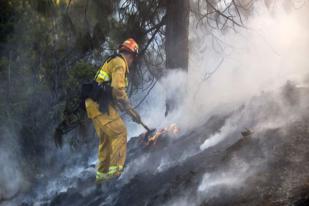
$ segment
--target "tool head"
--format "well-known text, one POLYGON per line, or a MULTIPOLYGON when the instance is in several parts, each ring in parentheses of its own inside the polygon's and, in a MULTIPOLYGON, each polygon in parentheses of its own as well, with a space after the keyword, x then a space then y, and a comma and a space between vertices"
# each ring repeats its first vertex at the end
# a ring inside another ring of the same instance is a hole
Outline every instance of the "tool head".
POLYGON ((150 129, 146 131, 148 132, 145 133, 144 140, 146 142, 148 142, 149 138, 155 135, 157 131, 156 129, 150 129))

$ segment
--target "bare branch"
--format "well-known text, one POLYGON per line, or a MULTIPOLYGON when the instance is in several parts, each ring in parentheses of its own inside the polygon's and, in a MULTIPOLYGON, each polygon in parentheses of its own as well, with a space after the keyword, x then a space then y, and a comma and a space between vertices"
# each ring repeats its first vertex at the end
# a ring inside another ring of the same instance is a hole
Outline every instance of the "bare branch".
POLYGON ((247 11, 251 8, 255 0, 251 0, 244 2, 237 0, 232 0, 228 1, 224 0, 198 0, 195 5, 196 5, 195 10, 191 11, 195 14, 197 20, 196 27, 197 27, 201 24, 205 23, 212 29, 217 30, 215 29, 223 30, 229 28, 233 28, 234 30, 238 27, 245 28, 243 16, 245 16, 247 11))
POLYGON ((165 24, 166 18, 166 16, 164 16, 159 24, 155 26, 155 30, 151 37, 144 48, 143 49, 140 53, 140 56, 142 56, 145 52, 149 46, 151 42, 152 42, 156 35, 164 24, 165 24))
POLYGON ((71 4, 71 1, 73 0, 69 0, 69 1, 66 8, 66 13, 68 13, 69 8, 71 4))
POLYGON ((232 4, 233 4, 236 11, 240 20, 241 24, 243 24, 243 21, 241 15, 239 11, 238 6, 235 1, 236 0, 232 0, 232 4))
POLYGON ((135 109, 140 106, 149 95, 152 90, 158 81, 157 79, 152 85, 151 87, 150 85, 150 87, 146 94, 140 101, 137 105, 134 106, 134 110, 135 109))
POLYGON ((205 72, 205 73, 200 83, 199 82, 199 86, 196 88, 199 88, 195 91, 194 98, 195 100, 196 98, 196 97, 201 88, 201 84, 202 85, 204 81, 208 80, 213 74, 217 72, 217 71, 221 66, 224 61, 224 58, 222 58, 219 63, 215 68, 213 71, 209 72, 205 72))
POLYGON ((208 0, 206 0, 208 6, 212 9, 220 16, 221 16, 226 19, 230 21, 234 24, 240 27, 243 27, 243 25, 235 21, 231 16, 227 16, 227 15, 220 11, 208 0))
POLYGON ((164 25, 166 24, 166 15, 165 15, 158 24, 154 26, 151 28, 150 28, 144 32, 144 36, 145 35, 148 33, 153 31, 154 30, 159 28, 159 29, 164 25))

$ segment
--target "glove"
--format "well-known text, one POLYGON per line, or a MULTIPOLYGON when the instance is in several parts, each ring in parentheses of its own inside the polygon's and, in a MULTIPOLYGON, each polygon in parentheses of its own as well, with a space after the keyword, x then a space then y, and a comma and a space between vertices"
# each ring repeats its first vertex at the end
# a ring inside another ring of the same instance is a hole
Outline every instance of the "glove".
POLYGON ((139 114, 132 108, 131 108, 127 110, 129 115, 130 115, 133 121, 139 124, 141 123, 141 118, 139 114))
POLYGON ((53 136, 55 144, 57 148, 62 148, 63 142, 63 135, 62 137, 63 133, 62 130, 58 128, 56 128, 54 134, 54 136, 53 136))

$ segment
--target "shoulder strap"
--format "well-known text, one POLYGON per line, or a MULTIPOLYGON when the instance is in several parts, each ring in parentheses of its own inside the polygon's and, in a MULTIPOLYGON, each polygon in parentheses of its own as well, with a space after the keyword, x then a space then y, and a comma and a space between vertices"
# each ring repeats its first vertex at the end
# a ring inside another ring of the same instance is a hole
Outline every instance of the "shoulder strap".
POLYGON ((117 51, 115 52, 111 55, 107 57, 104 61, 103 65, 100 67, 95 76, 95 78, 96 80, 101 71, 101 67, 106 63, 108 63, 113 59, 117 57, 118 57, 122 58, 126 63, 126 61, 122 55, 117 51))
POLYGON ((124 61, 124 57, 118 52, 115 52, 115 53, 108 57, 104 62, 105 64, 105 62, 109 63, 113 58, 118 57, 122 58, 124 61))
MULTIPOLYGON (((127 62, 123 56, 117 51, 115 52, 113 53, 115 54, 113 54, 106 59, 104 63, 107 62, 105 63, 109 63, 112 59, 116 57, 120 57, 124 62, 127 62)), ((129 68, 126 68, 126 74, 128 70, 128 69, 129 68)), ((128 67, 127 63, 126 66, 126 67, 128 67)))

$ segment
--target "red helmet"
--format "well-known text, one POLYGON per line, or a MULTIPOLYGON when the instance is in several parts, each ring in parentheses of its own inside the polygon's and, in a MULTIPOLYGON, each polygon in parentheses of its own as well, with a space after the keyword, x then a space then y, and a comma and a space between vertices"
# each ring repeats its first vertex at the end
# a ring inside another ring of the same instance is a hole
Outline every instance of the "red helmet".
POLYGON ((130 38, 126 40, 119 46, 119 51, 126 51, 132 53, 136 55, 138 55, 139 46, 138 45, 134 39, 132 38, 130 38))

